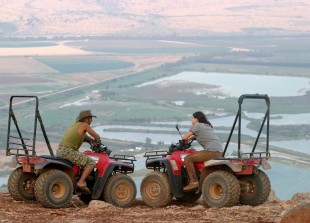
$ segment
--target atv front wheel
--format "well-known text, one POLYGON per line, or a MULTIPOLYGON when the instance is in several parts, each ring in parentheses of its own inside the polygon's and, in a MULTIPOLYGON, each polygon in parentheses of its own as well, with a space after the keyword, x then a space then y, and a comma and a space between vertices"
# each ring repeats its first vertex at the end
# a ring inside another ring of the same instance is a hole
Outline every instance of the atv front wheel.
POLYGON ((238 181, 236 177, 231 173, 223 170, 219 170, 212 173, 205 178, 202 187, 203 200, 205 204, 211 207, 226 207, 235 205, 238 202, 240 194, 240 186, 238 181))
POLYGON ((66 206, 71 200, 73 193, 73 185, 70 177, 64 172, 60 170, 56 169, 52 169, 44 172, 39 176, 35 184, 35 195, 38 201, 45 207, 56 208, 60 208, 66 206))
POLYGON ((24 172, 23 171, 22 167, 20 167, 16 169, 10 174, 8 181, 8 190, 11 195, 15 200, 20 201, 35 200, 35 195, 34 190, 35 184, 37 177, 34 173, 30 173, 24 172))
POLYGON ((172 197, 172 191, 170 183, 168 177, 165 173, 159 172, 151 172, 143 179, 141 185, 140 189, 142 198, 144 202, 148 205, 152 207, 162 207, 167 205, 171 203, 172 197))
POLYGON ((117 207, 119 207, 126 208, 131 206, 134 201, 136 197, 136 186, 132 178, 125 174, 116 174, 111 176, 108 180, 106 185, 104 189, 103 197, 105 201, 117 207))
POLYGON ((259 169, 254 168, 253 175, 239 176, 239 180, 241 187, 241 193, 240 198, 239 200, 241 204, 251 205, 255 206, 263 203, 268 199, 271 189, 271 187, 270 182, 268 177, 264 172, 259 169))

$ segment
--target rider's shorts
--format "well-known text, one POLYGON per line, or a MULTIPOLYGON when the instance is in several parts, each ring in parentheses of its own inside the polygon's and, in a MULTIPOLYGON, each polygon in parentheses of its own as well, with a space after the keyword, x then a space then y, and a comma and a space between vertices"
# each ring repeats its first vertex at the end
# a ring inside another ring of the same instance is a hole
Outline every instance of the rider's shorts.
POLYGON ((56 152, 56 156, 63 158, 70 161, 75 165, 76 165, 83 169, 89 166, 95 166, 96 164, 96 162, 88 156, 72 148, 63 147, 59 147, 56 152))

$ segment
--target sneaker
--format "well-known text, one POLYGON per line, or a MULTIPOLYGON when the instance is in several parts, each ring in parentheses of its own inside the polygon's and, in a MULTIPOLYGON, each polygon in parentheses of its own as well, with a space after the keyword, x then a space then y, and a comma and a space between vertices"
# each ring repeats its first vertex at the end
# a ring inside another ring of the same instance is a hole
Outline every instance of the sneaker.
POLYGON ((199 182, 192 182, 194 183, 190 183, 185 187, 182 189, 185 191, 191 190, 197 188, 199 186, 199 182))

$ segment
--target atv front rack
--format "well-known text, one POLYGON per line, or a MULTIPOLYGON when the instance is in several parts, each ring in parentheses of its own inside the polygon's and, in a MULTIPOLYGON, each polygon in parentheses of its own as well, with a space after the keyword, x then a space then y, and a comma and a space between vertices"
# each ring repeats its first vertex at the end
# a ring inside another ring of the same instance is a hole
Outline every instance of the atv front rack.
POLYGON ((144 158, 145 156, 146 158, 146 162, 145 160, 146 165, 145 165, 147 169, 160 170, 162 168, 163 168, 165 173, 165 166, 162 162, 161 160, 168 155, 169 155, 168 151, 162 150, 156 150, 158 151, 145 152, 144 158), (156 163, 156 159, 158 159, 159 163, 158 165, 154 165, 154 160, 156 163))
POLYGON ((136 160, 135 156, 128 155, 124 155, 116 154, 112 157, 109 158, 113 159, 117 161, 118 160, 119 160, 130 163, 133 163, 135 160, 136 162, 136 160))
POLYGON ((144 158, 145 157, 147 157, 147 159, 153 159, 166 157, 168 154, 168 152, 164 150, 156 150, 158 151, 145 152, 144 158))
POLYGON ((126 169, 125 167, 125 172, 124 170, 121 166, 117 172, 121 172, 132 173, 134 170, 134 161, 136 161, 136 160, 135 156, 126 155, 122 155, 116 154, 112 157, 108 157, 116 161, 120 161, 128 167, 126 169))

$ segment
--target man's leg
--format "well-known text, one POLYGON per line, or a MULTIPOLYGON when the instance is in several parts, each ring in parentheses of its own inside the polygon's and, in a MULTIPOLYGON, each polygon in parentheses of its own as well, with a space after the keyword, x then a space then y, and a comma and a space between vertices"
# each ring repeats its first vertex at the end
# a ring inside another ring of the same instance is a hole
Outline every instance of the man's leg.
POLYGON ((77 186, 84 186, 84 183, 88 175, 94 170, 95 166, 89 166, 85 168, 80 178, 77 183, 77 186))
POLYGON ((84 192, 87 193, 91 193, 89 189, 83 185, 87 177, 94 169, 96 165, 95 161, 93 160, 88 156, 76 150, 69 148, 62 148, 57 150, 57 156, 59 156, 70 161, 74 164, 82 168, 84 167, 83 173, 82 174, 79 180, 76 185, 79 190, 84 192))
POLYGON ((80 167, 84 169, 77 183, 77 189, 87 194, 91 194, 91 191, 84 185, 85 183, 85 181, 88 176, 94 169, 96 165, 95 161, 93 160, 88 156, 82 153, 78 152, 76 152, 75 155, 75 164, 80 167))

